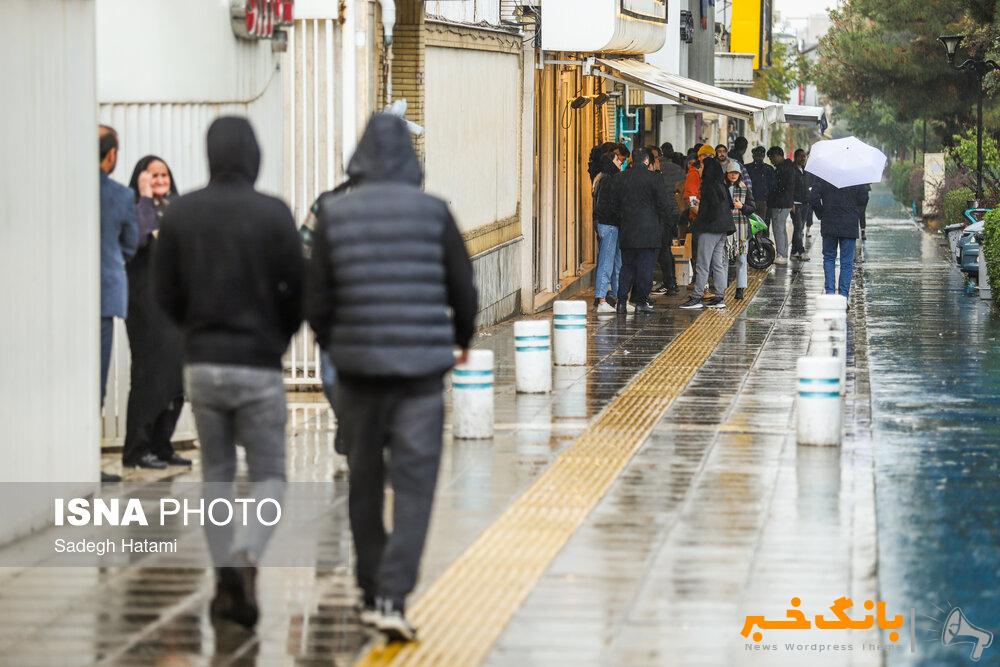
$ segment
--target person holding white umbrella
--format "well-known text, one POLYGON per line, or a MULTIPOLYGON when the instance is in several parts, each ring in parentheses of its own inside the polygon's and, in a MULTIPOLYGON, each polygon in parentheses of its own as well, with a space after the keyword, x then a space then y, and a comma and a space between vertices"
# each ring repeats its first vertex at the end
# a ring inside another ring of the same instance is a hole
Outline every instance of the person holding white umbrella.
POLYGON ((819 142, 813 145, 805 170, 817 177, 811 196, 815 216, 820 217, 825 280, 824 291, 828 294, 839 294, 848 298, 852 279, 856 241, 860 235, 860 220, 869 198, 867 185, 881 181, 886 161, 885 154, 853 137, 845 139, 819 142), (836 262, 839 254, 840 264, 839 282, 836 275, 836 262))

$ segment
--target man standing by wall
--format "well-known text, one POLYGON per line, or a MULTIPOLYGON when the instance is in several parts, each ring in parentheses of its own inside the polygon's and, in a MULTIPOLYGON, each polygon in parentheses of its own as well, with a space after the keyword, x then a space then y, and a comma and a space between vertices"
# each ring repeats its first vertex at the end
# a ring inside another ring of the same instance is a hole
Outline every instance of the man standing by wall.
POLYGON ((619 224, 619 245, 622 251, 622 267, 619 284, 617 313, 626 314, 630 295, 637 312, 652 313, 653 309, 648 300, 657 256, 663 244, 663 229, 677 218, 677 209, 673 198, 668 191, 662 176, 654 171, 655 164, 648 148, 640 147, 633 151, 633 166, 616 179, 614 191, 607 201, 609 209, 601 214, 608 216, 618 215, 619 224))
MULTIPOLYGON (((130 189, 110 179, 110 175, 116 167, 118 152, 118 133, 110 126, 100 125, 99 130, 101 249, 101 349, 100 407, 103 406, 113 343, 114 317, 123 318, 127 317, 128 286, 125 262, 135 255, 138 244, 138 225, 133 194, 130 189)), ((120 477, 102 472, 102 482, 120 482, 120 477)))
POLYGON ((683 198, 683 189, 686 176, 684 169, 673 161, 674 149, 671 143, 664 143, 661 147, 661 162, 660 173, 666 187, 668 195, 672 198, 677 208, 677 214, 671 219, 667 220, 664 226, 664 236, 658 259, 664 283, 654 293, 674 295, 678 293, 674 261, 672 249, 673 240, 677 238, 680 219, 680 208, 683 198))
POLYGON ((322 347, 328 351, 338 374, 337 403, 343 407, 338 415, 337 451, 347 456, 350 475, 349 514, 357 554, 356 577, 363 594, 361 622, 375 627, 393 641, 415 640, 417 631, 405 618, 405 600, 415 586, 433 503, 442 445, 443 421, 443 374, 454 365, 454 345, 461 347, 460 360, 465 358, 474 329, 477 301, 471 264, 461 236, 446 203, 421 191, 423 175, 403 119, 379 113, 369 123, 347 168, 354 187, 345 194, 322 194, 317 203, 317 227, 308 271, 306 315, 322 347), (393 530, 388 536, 382 519, 387 474, 393 490, 393 530), (389 465, 386 471, 385 450, 389 450, 389 465))

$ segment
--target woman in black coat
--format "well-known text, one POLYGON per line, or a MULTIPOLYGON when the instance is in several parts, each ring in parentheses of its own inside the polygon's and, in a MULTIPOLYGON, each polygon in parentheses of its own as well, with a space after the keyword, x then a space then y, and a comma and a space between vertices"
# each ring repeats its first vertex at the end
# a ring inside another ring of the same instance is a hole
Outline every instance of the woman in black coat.
POLYGON ((732 218, 733 204, 721 165, 716 158, 705 158, 703 169, 699 210, 692 229, 698 236, 694 289, 690 298, 679 307, 683 309, 726 308, 723 295, 728 281, 728 261, 726 251, 726 239, 737 230, 732 218), (711 276, 715 295, 704 304, 702 298, 711 276))
POLYGON ((151 283, 151 262, 157 240, 160 219, 171 198, 178 193, 172 173, 164 160, 153 154, 140 159, 133 171, 130 186, 135 193, 139 233, 139 250, 126 267, 129 283, 129 301, 126 322, 131 354, 131 383, 126 424, 126 433, 122 456, 124 466, 159 469, 172 465, 190 465, 191 461, 176 454, 171 443, 171 438, 184 403, 182 372, 182 346, 181 333, 156 302, 151 283))

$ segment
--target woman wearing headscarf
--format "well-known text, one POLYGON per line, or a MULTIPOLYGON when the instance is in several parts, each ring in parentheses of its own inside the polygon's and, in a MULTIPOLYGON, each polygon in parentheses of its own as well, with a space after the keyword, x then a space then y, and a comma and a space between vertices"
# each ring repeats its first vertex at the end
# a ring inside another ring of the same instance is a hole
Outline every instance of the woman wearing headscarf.
POLYGON ((190 466, 191 461, 176 454, 171 443, 171 438, 184 403, 182 373, 182 348, 181 333, 156 302, 151 283, 151 265, 162 215, 171 200, 178 193, 172 173, 163 159, 149 154, 136 164, 129 184, 135 193, 139 233, 139 249, 127 266, 129 289, 128 315, 126 322, 131 354, 131 383, 126 424, 126 433, 122 456, 124 467, 163 469, 170 465, 190 466))
POLYGON ((751 234, 750 229, 749 216, 755 212, 755 204, 751 187, 744 183, 742 176, 742 166, 736 159, 729 159, 726 164, 725 171, 726 182, 732 202, 731 217, 736 229, 735 234, 731 237, 732 247, 732 253, 737 259, 737 284, 734 298, 742 301, 748 280, 748 269, 747 256, 751 234))
POLYGON ((726 255, 726 238, 736 231, 730 211, 740 207, 733 204, 724 176, 723 170, 717 159, 705 159, 702 176, 700 205, 694 224, 694 232, 698 238, 694 287, 691 298, 679 307, 685 309, 726 308, 723 295, 728 279, 728 261, 726 255), (716 293, 706 304, 701 302, 710 274, 716 293))

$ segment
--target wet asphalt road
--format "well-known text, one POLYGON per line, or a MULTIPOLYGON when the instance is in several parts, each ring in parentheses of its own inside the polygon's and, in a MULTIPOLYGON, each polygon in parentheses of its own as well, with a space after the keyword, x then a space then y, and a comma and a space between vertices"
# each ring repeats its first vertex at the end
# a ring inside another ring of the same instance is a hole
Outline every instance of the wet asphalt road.
MULTIPOLYGON (((954 605, 960 607, 972 623, 1000 637, 1000 531, 1000 460, 1000 319, 981 299, 964 295, 962 275, 948 260, 941 236, 926 232, 910 220, 896 216, 884 190, 875 191, 869 214, 875 213, 865 251, 864 276, 867 302, 875 455, 880 597, 894 607, 916 611, 915 652, 910 652, 910 637, 905 637, 905 649, 887 654, 888 665, 968 665, 972 644, 944 646, 941 640, 943 620, 954 605)), ((980 664, 1000 664, 1000 645, 986 649, 980 664)))

